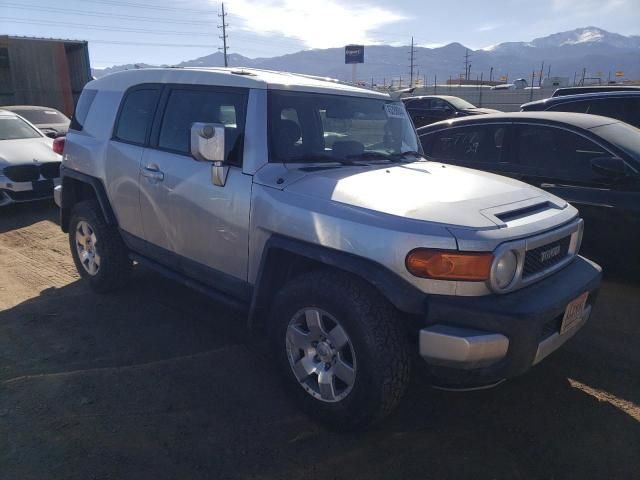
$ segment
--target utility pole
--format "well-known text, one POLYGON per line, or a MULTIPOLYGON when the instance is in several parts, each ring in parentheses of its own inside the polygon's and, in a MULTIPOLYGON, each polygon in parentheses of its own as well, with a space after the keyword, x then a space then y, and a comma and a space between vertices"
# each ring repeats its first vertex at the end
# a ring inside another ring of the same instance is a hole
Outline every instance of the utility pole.
POLYGON ((541 87, 542 79, 544 72, 544 61, 542 61, 542 63, 539 78, 539 85, 537 86, 541 87))
POLYGON ((548 67, 547 74, 547 78, 549 78, 552 76, 550 75, 551 69, 551 64, 549 64, 548 67))
POLYGON ((582 76, 580 84, 582 86, 584 86, 584 84, 586 73, 586 68, 587 67, 583 68, 582 76))
POLYGON ((492 82, 493 75, 493 71, 494 69, 492 65, 490 68, 490 75, 489 82, 492 82))
POLYGON ((225 12, 224 7, 224 3, 221 4, 222 13, 217 15, 222 19, 222 24, 216 27, 222 29, 222 34, 219 38, 223 39, 223 47, 219 47, 218 51, 219 50, 223 51, 224 59, 224 66, 228 68, 228 51, 227 40, 228 36, 226 33, 226 28, 228 25, 226 22, 226 18, 227 14, 225 12))
POLYGON ((469 56, 469 51, 470 50, 466 49, 465 54, 465 63, 464 61, 465 67, 465 80, 468 80, 469 78, 470 71, 469 56))
POLYGON ((409 53, 410 53, 410 82, 409 86, 412 87, 414 83, 414 67, 415 53, 414 42, 414 38, 412 35, 411 40, 411 49, 409 53))
POLYGON ((533 99, 533 91, 535 78, 536 72, 534 71, 536 70, 532 71, 531 83, 530 90, 530 101, 534 100, 533 99))

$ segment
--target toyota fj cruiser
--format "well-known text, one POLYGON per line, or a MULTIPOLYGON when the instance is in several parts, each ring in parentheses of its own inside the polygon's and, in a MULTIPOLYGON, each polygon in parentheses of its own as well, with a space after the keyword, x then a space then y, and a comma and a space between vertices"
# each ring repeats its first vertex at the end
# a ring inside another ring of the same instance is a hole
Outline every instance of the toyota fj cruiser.
POLYGON ((135 261, 246 311, 250 330, 269 337, 287 386, 310 414, 338 428, 359 428, 385 415, 399 403, 408 381, 413 351, 424 359, 434 384, 450 388, 483 388, 527 371, 574 335, 589 318, 600 281, 601 268, 578 255, 583 226, 576 209, 553 195, 509 178, 425 160, 403 103, 385 94, 314 77, 251 69, 150 69, 120 72, 88 83, 81 96, 63 150, 62 185, 55 190, 63 230, 69 233, 70 249, 79 272, 98 293, 124 285, 135 261))

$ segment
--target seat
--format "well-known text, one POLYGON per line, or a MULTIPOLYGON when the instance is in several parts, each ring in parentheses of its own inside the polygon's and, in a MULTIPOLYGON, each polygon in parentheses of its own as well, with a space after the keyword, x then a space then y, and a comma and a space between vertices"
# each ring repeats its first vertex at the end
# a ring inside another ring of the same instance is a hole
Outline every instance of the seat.
POLYGON ((301 133, 300 126, 292 120, 280 119, 276 122, 274 130, 275 134, 272 141, 275 157, 279 160, 286 161, 298 156, 298 152, 299 148, 296 144, 301 137, 301 133))

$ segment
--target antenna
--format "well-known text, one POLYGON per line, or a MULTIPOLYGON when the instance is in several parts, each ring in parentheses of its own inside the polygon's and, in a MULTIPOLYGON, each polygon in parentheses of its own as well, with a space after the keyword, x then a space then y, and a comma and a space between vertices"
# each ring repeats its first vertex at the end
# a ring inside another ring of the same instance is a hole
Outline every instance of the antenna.
POLYGON ((224 7, 224 3, 222 3, 222 13, 217 15, 222 19, 222 24, 216 27, 222 29, 222 34, 219 38, 223 39, 223 47, 219 47, 218 50, 223 51, 224 59, 224 66, 228 68, 228 53, 227 55, 228 49, 227 40, 228 36, 226 33, 226 29, 229 25, 226 22, 226 18, 227 14, 225 12, 224 7))

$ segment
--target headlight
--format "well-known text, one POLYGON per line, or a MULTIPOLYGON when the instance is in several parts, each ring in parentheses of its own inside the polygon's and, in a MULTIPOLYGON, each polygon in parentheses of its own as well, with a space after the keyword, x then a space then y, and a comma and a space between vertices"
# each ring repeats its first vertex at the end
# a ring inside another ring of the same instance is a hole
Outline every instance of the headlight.
POLYGON ((511 250, 507 250, 495 261, 493 269, 493 279, 495 286, 500 289, 504 289, 512 282, 516 272, 517 266, 517 255, 511 250))

